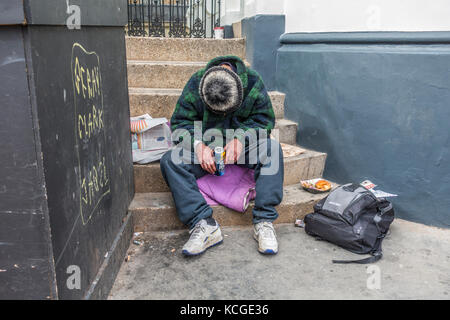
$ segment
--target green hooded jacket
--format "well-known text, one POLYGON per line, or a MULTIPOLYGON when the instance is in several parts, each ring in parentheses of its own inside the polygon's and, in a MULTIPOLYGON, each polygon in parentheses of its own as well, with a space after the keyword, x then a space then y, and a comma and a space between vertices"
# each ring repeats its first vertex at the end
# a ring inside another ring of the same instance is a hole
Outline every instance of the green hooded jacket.
POLYGON ((224 146, 226 142, 225 140, 221 142, 215 141, 212 142, 202 139, 204 133, 209 129, 215 128, 221 131, 224 139, 226 138, 226 129, 242 129, 235 132, 234 137, 238 139, 242 142, 245 137, 245 132, 250 129, 266 129, 268 138, 275 123, 275 117, 270 98, 265 87, 261 77, 257 72, 247 67, 241 59, 235 56, 221 56, 213 59, 208 63, 206 67, 195 73, 186 84, 178 101, 170 122, 172 132, 178 129, 185 129, 187 132, 179 136, 185 139, 185 135, 189 132, 191 139, 191 150, 193 150, 194 140, 202 140, 211 147, 218 145, 224 146), (235 111, 225 116, 213 113, 206 107, 199 94, 199 85, 202 77, 209 68, 220 65, 223 62, 229 62, 235 65, 243 86, 243 101, 240 107, 235 111), (194 137, 194 121, 201 121, 202 129, 195 132, 202 132, 202 137, 198 136, 194 137))

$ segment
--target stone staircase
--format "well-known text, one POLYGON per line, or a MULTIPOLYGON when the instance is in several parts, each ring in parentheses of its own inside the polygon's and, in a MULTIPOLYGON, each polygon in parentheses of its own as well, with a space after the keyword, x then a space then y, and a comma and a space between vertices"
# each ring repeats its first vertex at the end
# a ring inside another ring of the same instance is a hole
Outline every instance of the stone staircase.
MULTIPOLYGON (((192 74, 206 65, 209 60, 217 56, 231 54, 245 60, 245 39, 229 39, 219 40, 211 39, 126 37, 129 96, 131 117, 147 113, 156 118, 163 117, 170 118, 184 86, 192 74)), ((184 227, 178 220, 171 194, 161 174, 159 161, 145 165, 134 165, 135 185, 136 196, 130 206, 130 210, 133 214, 135 223, 135 231, 156 231, 180 229, 184 227)), ((289 156, 285 155, 284 199, 277 209, 279 213, 278 223, 292 223, 296 218, 300 218, 312 210, 312 206, 324 195, 313 195, 302 190, 299 185, 299 180, 321 177, 325 166, 326 154, 309 149, 299 155, 289 156)), ((276 116, 276 127, 279 131, 277 139, 284 144, 283 151, 295 151, 297 124, 284 118, 284 94, 274 91, 269 93, 276 116)), ((251 225, 251 207, 243 215, 221 206, 213 208, 215 217, 222 226, 242 225, 251 225)))

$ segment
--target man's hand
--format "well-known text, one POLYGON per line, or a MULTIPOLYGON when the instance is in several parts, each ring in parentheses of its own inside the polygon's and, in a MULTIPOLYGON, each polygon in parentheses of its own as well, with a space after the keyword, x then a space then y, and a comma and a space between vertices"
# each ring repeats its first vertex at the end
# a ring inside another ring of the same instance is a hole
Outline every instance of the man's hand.
POLYGON ((202 168, 206 171, 211 174, 214 174, 216 170, 215 162, 213 154, 213 150, 207 146, 203 143, 199 143, 196 147, 196 154, 202 168))
POLYGON ((243 147, 242 143, 237 139, 234 139, 227 144, 224 149, 226 152, 226 156, 225 163, 228 164, 232 164, 236 163, 240 156, 242 151, 243 147))

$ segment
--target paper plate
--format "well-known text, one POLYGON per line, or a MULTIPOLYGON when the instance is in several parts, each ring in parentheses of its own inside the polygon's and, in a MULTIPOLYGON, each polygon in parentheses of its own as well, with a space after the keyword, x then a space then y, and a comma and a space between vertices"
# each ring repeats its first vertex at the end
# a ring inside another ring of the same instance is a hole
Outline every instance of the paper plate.
POLYGON ((309 183, 313 185, 315 185, 318 181, 323 180, 324 180, 330 183, 331 185, 331 182, 325 179, 321 178, 315 178, 317 179, 301 180, 300 183, 303 189, 309 192, 314 193, 325 193, 330 191, 331 189, 332 191, 332 186, 330 189, 326 190, 321 190, 314 187, 307 187, 302 184, 307 183, 309 183))

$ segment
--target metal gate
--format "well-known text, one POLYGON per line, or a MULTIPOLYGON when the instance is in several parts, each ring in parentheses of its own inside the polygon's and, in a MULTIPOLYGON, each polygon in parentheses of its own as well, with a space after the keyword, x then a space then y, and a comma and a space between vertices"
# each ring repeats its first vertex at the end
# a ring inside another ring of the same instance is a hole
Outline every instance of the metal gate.
POLYGON ((220 26, 221 0, 128 0, 128 19, 127 34, 131 36, 172 37, 187 37, 200 38, 213 37, 214 33, 214 28, 220 26))

